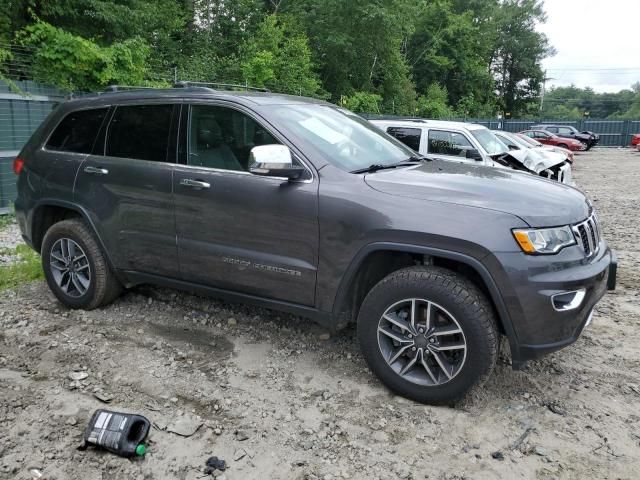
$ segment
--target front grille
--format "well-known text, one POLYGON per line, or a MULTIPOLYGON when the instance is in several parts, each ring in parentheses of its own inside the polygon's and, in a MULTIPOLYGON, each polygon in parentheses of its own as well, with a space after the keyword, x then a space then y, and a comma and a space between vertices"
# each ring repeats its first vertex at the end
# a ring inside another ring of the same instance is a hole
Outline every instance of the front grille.
POLYGON ((588 219, 574 226, 573 230, 579 245, 581 246, 585 254, 585 256, 590 257, 596 254, 599 248, 600 240, 600 232, 596 216, 593 213, 588 219))

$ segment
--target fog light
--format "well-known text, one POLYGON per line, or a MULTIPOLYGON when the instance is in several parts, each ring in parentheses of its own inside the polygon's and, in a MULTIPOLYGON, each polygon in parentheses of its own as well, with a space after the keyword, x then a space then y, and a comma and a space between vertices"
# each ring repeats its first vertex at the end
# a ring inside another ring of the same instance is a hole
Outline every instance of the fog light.
POLYGON ((586 294, 586 289, 583 288, 575 291, 564 292, 556 294, 551 297, 553 308, 557 311, 566 311, 573 310, 579 307, 582 303, 586 294))

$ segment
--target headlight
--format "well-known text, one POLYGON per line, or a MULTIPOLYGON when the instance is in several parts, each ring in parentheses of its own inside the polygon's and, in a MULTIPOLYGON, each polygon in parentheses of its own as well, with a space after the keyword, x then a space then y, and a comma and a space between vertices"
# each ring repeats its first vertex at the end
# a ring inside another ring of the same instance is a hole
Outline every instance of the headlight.
POLYGON ((539 229, 517 229, 513 230, 513 234, 516 240, 524 252, 528 254, 553 254, 565 247, 576 244, 576 240, 570 227, 568 226, 539 229))

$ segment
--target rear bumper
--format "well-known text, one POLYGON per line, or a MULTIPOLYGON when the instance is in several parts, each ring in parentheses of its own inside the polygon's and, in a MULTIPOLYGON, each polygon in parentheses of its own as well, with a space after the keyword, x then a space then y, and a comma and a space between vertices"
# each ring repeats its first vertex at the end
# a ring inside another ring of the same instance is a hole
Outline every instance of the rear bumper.
POLYGON ((507 294, 507 308, 513 328, 513 338, 509 338, 512 352, 513 367, 517 369, 523 366, 525 362, 563 348, 576 341, 590 321, 595 307, 608 290, 614 289, 617 270, 617 259, 615 253, 609 249, 603 241, 596 257, 587 262, 576 249, 568 248, 554 257, 544 256, 533 257, 520 254, 503 254, 498 256, 500 262, 507 267, 509 286, 505 285, 506 289, 513 288, 511 295, 507 294), (567 310, 558 309, 554 302, 554 298, 574 291, 583 291, 584 295, 580 303, 567 310))

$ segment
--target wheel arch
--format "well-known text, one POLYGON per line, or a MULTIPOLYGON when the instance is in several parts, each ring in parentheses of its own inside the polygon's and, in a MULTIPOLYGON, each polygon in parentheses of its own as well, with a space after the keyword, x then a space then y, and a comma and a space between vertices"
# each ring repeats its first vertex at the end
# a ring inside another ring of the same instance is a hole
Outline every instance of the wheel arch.
POLYGON ((94 235, 112 271, 116 272, 114 265, 98 231, 88 212, 82 207, 74 203, 56 199, 43 199, 34 206, 30 221, 32 247, 39 253, 41 253, 42 242, 46 233, 51 226, 60 221, 73 218, 78 218, 83 220, 94 235))
POLYGON ((368 290, 385 276, 398 269, 417 264, 426 258, 435 265, 443 266, 466 276, 485 294, 496 312, 498 326, 508 338, 513 358, 518 359, 518 341, 512 321, 499 289, 488 269, 476 258, 464 253, 419 245, 384 242, 368 244, 360 250, 347 269, 340 283, 333 305, 333 317, 338 320, 339 326, 343 326, 356 318, 363 298, 361 290, 368 290), (374 273, 368 284, 361 280, 373 271, 374 273), (380 260, 387 261, 386 268, 379 265, 380 260))

